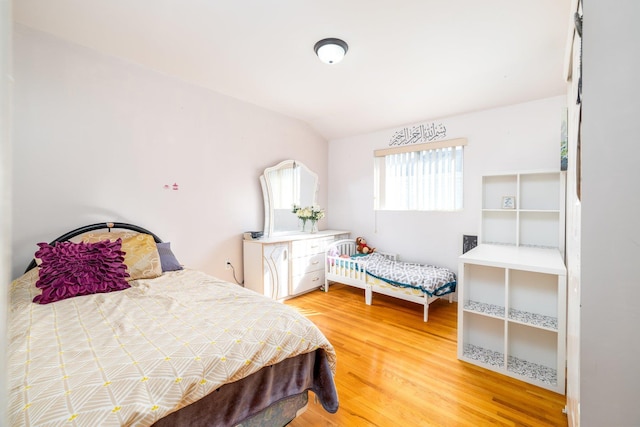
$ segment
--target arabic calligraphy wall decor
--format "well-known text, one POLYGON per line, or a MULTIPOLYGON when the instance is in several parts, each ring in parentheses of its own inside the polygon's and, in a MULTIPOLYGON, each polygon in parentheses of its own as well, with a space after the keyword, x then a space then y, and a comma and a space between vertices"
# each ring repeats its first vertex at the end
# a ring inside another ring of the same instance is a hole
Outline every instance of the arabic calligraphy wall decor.
POLYGON ((389 143, 389 146, 399 146, 425 142, 429 142, 446 137, 446 127, 441 123, 435 124, 434 122, 429 124, 418 125, 405 128, 394 133, 389 143))

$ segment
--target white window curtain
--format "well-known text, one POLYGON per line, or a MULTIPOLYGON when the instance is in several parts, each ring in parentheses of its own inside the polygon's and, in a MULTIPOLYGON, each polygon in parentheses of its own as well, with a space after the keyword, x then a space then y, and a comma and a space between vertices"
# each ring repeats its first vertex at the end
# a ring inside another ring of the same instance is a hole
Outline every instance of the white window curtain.
POLYGON ((462 209, 463 201, 463 148, 467 140, 460 140, 445 141, 376 151, 376 209, 387 210, 418 210, 435 211, 458 210, 462 209))

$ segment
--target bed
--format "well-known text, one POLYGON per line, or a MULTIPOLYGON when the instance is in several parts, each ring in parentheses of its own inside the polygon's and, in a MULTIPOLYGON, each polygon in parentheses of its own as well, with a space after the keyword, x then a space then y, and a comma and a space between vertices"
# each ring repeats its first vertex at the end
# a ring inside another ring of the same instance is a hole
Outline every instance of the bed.
POLYGON ((34 262, 11 284, 8 329, 9 423, 13 426, 206 426, 282 426, 289 422, 306 407, 311 389, 326 411, 333 413, 338 410, 338 397, 334 382, 336 358, 333 347, 317 327, 294 309, 236 285, 181 266, 167 243, 145 229, 131 224, 105 223, 83 227, 61 236, 50 243, 40 243, 34 262))
POLYGON ((334 242, 325 249, 325 279, 324 290, 329 292, 329 282, 338 282, 365 290, 365 303, 371 306, 374 293, 381 294, 420 304, 424 306, 423 322, 428 322, 429 304, 442 297, 447 296, 450 303, 456 288, 456 276, 454 272, 444 267, 398 261, 396 255, 377 251, 365 255, 357 253, 356 239, 345 239, 334 242))

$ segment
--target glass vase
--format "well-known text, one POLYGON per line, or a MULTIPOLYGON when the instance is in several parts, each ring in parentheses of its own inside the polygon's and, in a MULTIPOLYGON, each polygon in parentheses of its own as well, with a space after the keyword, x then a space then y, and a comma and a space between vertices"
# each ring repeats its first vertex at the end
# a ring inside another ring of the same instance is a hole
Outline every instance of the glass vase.
POLYGON ((301 229, 302 232, 305 232, 307 219, 301 219, 302 224, 301 229))
POLYGON ((311 228, 310 233, 317 233, 318 231, 317 225, 317 221, 313 220, 311 220, 311 228))

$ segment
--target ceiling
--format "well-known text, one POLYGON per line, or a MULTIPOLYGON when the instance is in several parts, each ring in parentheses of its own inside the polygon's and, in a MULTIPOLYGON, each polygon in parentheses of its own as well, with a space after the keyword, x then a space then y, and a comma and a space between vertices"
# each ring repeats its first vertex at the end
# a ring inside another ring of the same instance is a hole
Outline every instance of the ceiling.
POLYGON ((304 121, 329 140, 480 110, 565 94, 567 88, 563 76, 565 48, 570 22, 570 0, 166 0, 15 0, 12 5, 15 22, 221 93, 304 121), (349 44, 349 50, 342 63, 330 65, 320 62, 312 49, 316 41, 329 37, 341 38, 349 44))

